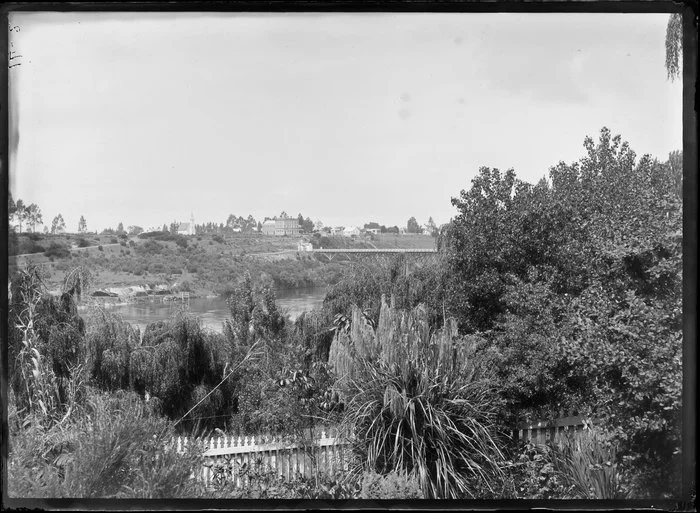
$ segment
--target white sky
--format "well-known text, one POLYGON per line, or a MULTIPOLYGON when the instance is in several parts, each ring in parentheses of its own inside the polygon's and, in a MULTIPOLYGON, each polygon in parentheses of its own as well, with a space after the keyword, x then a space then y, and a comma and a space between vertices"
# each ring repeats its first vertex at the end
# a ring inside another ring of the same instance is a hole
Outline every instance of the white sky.
POLYGON ((682 86, 667 80, 663 48, 668 14, 386 14, 242 13, 220 14, 15 13, 11 15, 10 46, 22 64, 10 69, 11 119, 11 191, 14 198, 40 205, 47 225, 59 211, 73 231, 82 213, 90 230, 134 224, 147 227, 188 220, 191 210, 197 222, 224 222, 230 213, 261 218, 285 211, 336 225, 360 225, 370 221, 403 226, 411 215, 423 224, 431 215, 439 225, 456 213, 449 200, 467 187, 480 166, 514 168, 520 178, 534 183, 559 161, 573 162, 584 155, 583 137, 596 136, 604 125, 623 137, 639 155, 647 152, 664 161, 670 151, 682 148, 682 86))

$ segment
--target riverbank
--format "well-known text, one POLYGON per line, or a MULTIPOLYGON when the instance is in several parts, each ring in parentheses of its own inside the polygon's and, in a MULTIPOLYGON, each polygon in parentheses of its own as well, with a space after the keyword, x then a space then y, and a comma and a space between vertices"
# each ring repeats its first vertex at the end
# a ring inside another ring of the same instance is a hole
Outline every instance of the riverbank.
MULTIPOLYGON (((117 314, 124 320, 137 327, 143 332, 146 326, 157 321, 170 319, 178 310, 184 307, 190 313, 198 318, 204 327, 218 332, 222 331, 224 321, 230 318, 230 309, 224 297, 191 297, 183 300, 172 296, 152 296, 146 297, 141 297, 134 301, 122 302, 115 298, 109 298, 91 297, 78 308, 82 312, 88 312, 91 307, 97 306, 108 309, 112 314, 117 314), (167 297, 173 297, 173 300, 162 300, 167 297)), ((301 314, 321 307, 326 293, 325 288, 313 288, 283 291, 277 293, 276 303, 279 310, 283 315, 293 321, 301 314)))
POLYGON ((65 249, 51 254, 37 253, 10 258, 10 274, 16 268, 32 263, 40 266, 45 275, 45 282, 49 289, 59 290, 67 272, 79 265, 88 268, 93 274, 92 291, 102 291, 104 297, 116 295, 123 302, 135 301, 140 296, 163 290, 170 291, 158 293, 177 295, 185 291, 196 297, 227 296, 248 272, 255 282, 272 282, 277 290, 297 289, 332 285, 340 279, 345 265, 337 262, 329 263, 295 253, 297 238, 262 236, 219 237, 206 235, 165 240, 135 237, 120 240, 119 244, 108 245, 114 237, 93 235, 87 237, 90 246, 79 250, 73 247, 77 236, 63 235, 57 236, 33 234, 15 235, 14 248, 24 250, 33 244, 40 248, 61 246, 65 249), (284 258, 269 258, 270 254, 276 254, 285 250, 284 258))
MULTIPOLYGON (((278 237, 255 234, 180 236, 159 234, 144 236, 13 234, 11 248, 12 252, 54 248, 50 251, 10 257, 10 275, 16 267, 32 263, 40 266, 46 277, 45 281, 49 289, 59 290, 67 272, 79 265, 88 268, 93 274, 92 291, 101 291, 103 297, 118 297, 120 302, 132 302, 152 294, 176 295, 185 292, 194 297, 221 296, 226 297, 248 272, 255 283, 272 282, 277 291, 331 286, 337 283, 350 263, 336 260, 329 262, 295 251, 299 237, 278 237)), ((382 235, 373 237, 373 247, 421 247, 433 244, 434 238, 420 235, 382 235)), ((320 238, 326 247, 359 248, 370 243, 362 238, 332 237, 327 240, 320 238)))

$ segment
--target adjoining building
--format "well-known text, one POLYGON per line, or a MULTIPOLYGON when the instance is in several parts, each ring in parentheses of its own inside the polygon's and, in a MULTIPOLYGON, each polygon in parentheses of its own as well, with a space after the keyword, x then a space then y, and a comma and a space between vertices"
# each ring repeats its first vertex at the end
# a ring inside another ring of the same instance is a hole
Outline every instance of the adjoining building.
POLYGON ((299 236, 301 229, 297 218, 286 216, 276 217, 272 220, 265 221, 262 226, 263 234, 279 236, 299 236))
POLYGON ((264 235, 275 235, 275 232, 276 224, 274 219, 270 219, 263 222, 261 230, 264 235))

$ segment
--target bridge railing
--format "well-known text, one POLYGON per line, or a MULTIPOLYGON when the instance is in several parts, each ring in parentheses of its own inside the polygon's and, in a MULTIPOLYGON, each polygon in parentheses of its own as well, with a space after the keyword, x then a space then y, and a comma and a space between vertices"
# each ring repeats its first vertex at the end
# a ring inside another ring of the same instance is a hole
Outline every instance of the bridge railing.
POLYGON ((401 248, 388 248, 386 249, 313 249, 312 252, 319 253, 437 253, 437 249, 417 248, 413 249, 401 248))

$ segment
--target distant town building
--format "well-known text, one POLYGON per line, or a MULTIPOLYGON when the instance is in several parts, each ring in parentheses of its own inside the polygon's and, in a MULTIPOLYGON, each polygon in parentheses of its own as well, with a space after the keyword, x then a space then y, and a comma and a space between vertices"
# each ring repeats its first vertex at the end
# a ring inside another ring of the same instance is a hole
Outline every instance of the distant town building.
POLYGON ((262 223, 262 233, 265 235, 275 235, 276 223, 274 219, 270 219, 265 221, 262 223))
POLYGON ((190 236, 195 235, 195 228, 194 217, 191 212, 190 222, 185 222, 179 223, 177 233, 180 235, 190 236))
POLYGON ((343 231, 343 235, 347 237, 355 236, 359 236, 360 234, 360 229, 354 226, 349 226, 351 227, 346 227, 343 231))
POLYGON ((365 230, 368 233, 375 234, 379 234, 381 231, 381 229, 377 228, 369 228, 365 230))
POLYGON ((341 226, 337 226, 335 227, 331 227, 330 230, 330 234, 334 236, 336 235, 340 235, 343 233, 344 229, 345 228, 341 226))
POLYGON ((267 235, 284 236, 298 236, 301 231, 301 226, 300 226, 297 218, 286 216, 288 215, 282 215, 284 216, 276 217, 272 220, 265 221, 262 226, 262 232, 267 235))

